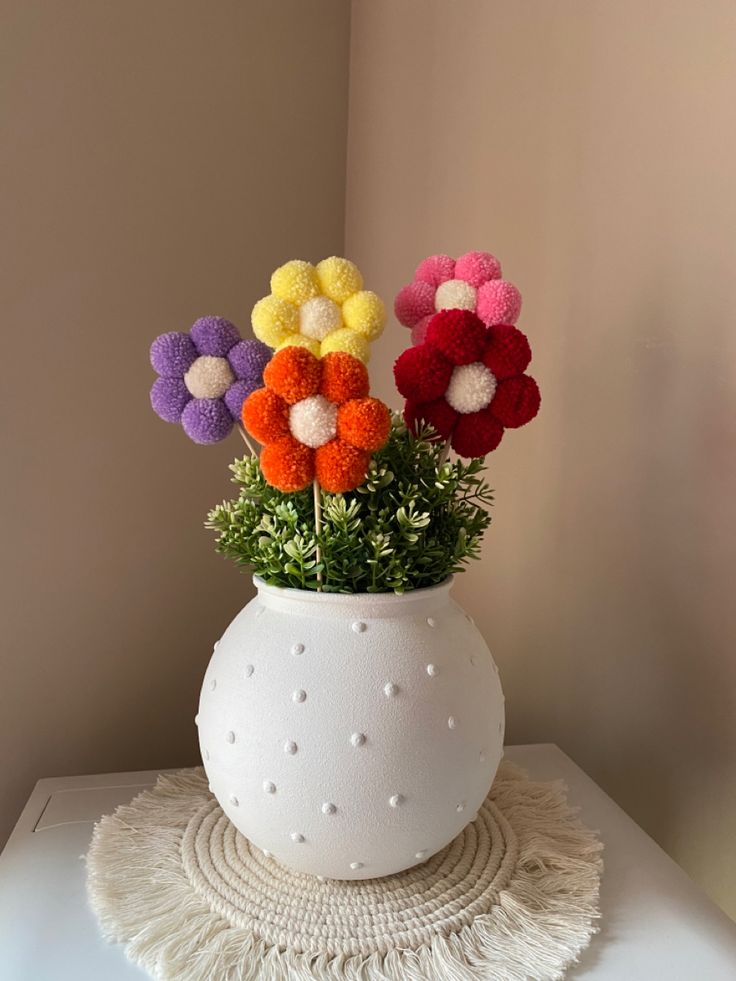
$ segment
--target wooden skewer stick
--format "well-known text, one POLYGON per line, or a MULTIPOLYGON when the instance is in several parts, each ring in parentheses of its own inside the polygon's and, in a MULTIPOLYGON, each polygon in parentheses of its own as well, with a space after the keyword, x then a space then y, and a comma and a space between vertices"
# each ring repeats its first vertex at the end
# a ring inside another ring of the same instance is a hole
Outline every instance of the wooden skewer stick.
POLYGON ((258 453, 245 429, 244 428, 241 423, 237 423, 237 427, 240 434, 243 440, 246 445, 252 456, 258 457, 258 453))
MULTIPOLYGON (((313 493, 315 520, 315 530, 317 538, 316 558, 319 566, 322 561, 322 553, 319 538, 322 528, 322 512, 320 486, 316 476, 313 482, 313 493)), ((323 579, 322 570, 317 571, 318 591, 322 591, 323 579)))

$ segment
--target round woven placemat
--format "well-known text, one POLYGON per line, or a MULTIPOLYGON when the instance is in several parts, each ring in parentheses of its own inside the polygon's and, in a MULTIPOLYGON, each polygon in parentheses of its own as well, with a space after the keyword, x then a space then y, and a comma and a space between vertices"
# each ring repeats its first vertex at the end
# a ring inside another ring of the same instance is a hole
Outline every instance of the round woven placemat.
POLYGON ((187 981, 311 981, 315 979, 375 981, 455 981, 492 978, 507 981, 559 979, 595 933, 602 845, 567 805, 562 785, 532 783, 520 769, 504 763, 478 815, 450 845, 421 865, 389 877, 362 881, 322 880, 287 870, 247 841, 228 820, 208 790, 203 770, 187 770, 159 778, 157 785, 97 824, 88 856, 88 895, 107 939, 125 944, 127 956, 157 979, 187 981))

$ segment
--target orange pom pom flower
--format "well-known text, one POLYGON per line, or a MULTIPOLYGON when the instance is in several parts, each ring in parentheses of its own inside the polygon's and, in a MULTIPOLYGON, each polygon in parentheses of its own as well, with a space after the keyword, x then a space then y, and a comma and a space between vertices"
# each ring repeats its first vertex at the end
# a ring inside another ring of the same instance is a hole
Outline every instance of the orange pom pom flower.
POLYGON ((334 494, 353 490, 365 480, 371 454, 387 443, 390 427, 390 411, 380 400, 369 397, 368 373, 363 362, 345 352, 331 352, 319 359, 304 348, 289 345, 275 354, 264 372, 265 387, 253 392, 243 403, 242 420, 247 431, 264 445, 260 460, 262 473, 269 484, 286 493, 303 490, 316 478, 324 490, 334 494))

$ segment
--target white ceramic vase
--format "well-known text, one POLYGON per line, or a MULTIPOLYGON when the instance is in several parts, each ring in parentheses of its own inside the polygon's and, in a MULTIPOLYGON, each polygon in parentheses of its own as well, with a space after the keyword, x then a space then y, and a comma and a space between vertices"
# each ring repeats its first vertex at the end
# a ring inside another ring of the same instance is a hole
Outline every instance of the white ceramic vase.
POLYGON ((211 788, 227 816, 251 842, 293 870, 336 879, 366 879, 394 873, 424 861, 449 843, 474 817, 489 790, 503 752, 504 702, 497 669, 485 642, 469 616, 450 597, 452 581, 399 596, 392 594, 331 594, 276 588, 256 580, 258 594, 235 618, 215 647, 201 690, 198 719, 200 748, 211 788))

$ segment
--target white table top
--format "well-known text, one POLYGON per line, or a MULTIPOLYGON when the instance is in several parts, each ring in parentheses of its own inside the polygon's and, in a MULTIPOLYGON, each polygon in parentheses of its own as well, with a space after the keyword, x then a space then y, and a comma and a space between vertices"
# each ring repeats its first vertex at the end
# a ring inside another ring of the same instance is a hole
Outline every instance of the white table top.
MULTIPOLYGON (((506 758, 526 768, 532 778, 542 780, 563 779, 569 787, 569 800, 582 808, 581 817, 588 826, 599 829, 605 845, 601 906, 601 931, 567 977, 573 981, 732 981, 736 978, 736 925, 717 908, 661 849, 555 745, 507 747, 506 758)), ((94 821, 156 781, 157 771, 46 779, 38 783, 0 859, 0 981, 138 981, 146 975, 126 961, 121 949, 107 945, 98 934, 94 917, 86 905, 83 861, 94 821)))

